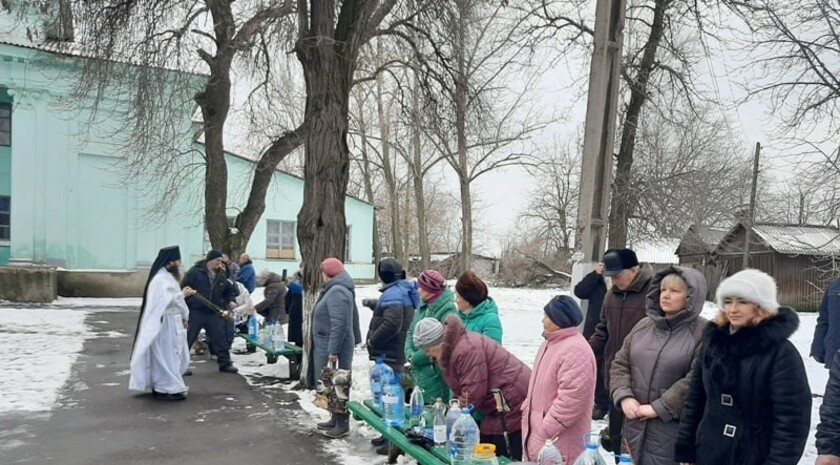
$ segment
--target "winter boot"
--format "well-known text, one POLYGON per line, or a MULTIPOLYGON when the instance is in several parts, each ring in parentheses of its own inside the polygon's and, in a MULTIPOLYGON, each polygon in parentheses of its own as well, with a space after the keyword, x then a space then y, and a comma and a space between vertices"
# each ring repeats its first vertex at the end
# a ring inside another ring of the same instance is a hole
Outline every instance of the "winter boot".
POLYGON ((316 424, 317 428, 320 430, 329 430, 333 429, 336 425, 336 415, 331 413, 330 419, 324 422, 320 422, 316 424))
POLYGON ((323 431, 322 434, 327 437, 332 439, 336 439, 341 438, 349 434, 349 413, 344 413, 340 414, 334 414, 335 422, 335 426, 331 429, 327 431, 323 431))
POLYGON ((379 447, 386 443, 386 441, 385 437, 380 435, 379 437, 370 440, 371 444, 375 447, 379 447))

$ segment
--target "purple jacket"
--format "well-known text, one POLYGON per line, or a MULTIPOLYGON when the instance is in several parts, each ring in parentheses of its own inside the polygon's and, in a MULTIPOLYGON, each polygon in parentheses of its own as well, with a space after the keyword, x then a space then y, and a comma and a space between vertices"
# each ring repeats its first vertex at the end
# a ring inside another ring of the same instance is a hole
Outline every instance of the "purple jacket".
POLYGON ((480 425, 480 433, 488 435, 503 435, 502 415, 496 412, 496 404, 491 390, 497 388, 501 390, 510 409, 504 416, 508 432, 515 432, 521 430, 522 404, 527 395, 530 370, 525 364, 493 340, 481 334, 466 331, 459 317, 453 314, 447 317, 444 322, 444 333, 440 363, 445 381, 455 396, 475 405, 476 409, 484 415, 480 425))

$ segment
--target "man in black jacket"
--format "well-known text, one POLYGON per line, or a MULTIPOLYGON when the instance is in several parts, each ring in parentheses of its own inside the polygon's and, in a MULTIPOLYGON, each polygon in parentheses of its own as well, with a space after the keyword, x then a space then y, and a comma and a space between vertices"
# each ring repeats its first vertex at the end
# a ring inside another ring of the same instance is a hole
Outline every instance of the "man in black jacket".
POLYGON ((820 423, 817 428, 816 437, 816 444, 818 455, 815 465, 840 465, 840 351, 833 358, 830 366, 829 379, 826 387, 822 404, 820 408, 820 423))
MULTIPOLYGON (((599 321, 604 299, 607 289, 604 277, 605 267, 603 263, 597 263, 594 270, 588 274, 575 286, 574 291, 575 296, 583 300, 589 300, 583 330, 583 335, 587 340, 592 336, 599 321)), ((604 374, 605 367, 603 357, 597 359, 597 377, 592 420, 598 420, 602 419, 607 415, 611 402, 605 383, 604 374)))
MULTIPOLYGON (((181 288, 189 287, 221 309, 230 309, 232 302, 235 306, 236 290, 235 286, 228 278, 227 273, 222 263, 222 254, 212 249, 207 255, 205 259, 198 262, 188 271, 181 282, 181 288)), ((185 300, 190 310, 188 328, 188 347, 192 347, 201 329, 205 329, 209 343, 218 358, 219 371, 227 373, 237 373, 238 369, 232 364, 226 335, 227 321, 193 295, 185 300)))

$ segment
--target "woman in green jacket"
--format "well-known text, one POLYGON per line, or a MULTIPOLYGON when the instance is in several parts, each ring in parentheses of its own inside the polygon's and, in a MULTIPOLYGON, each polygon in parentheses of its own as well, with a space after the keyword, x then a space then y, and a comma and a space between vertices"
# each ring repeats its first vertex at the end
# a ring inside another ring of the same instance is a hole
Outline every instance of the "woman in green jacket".
POLYGON ((419 274, 417 280, 418 290, 422 303, 415 313, 413 320, 407 334, 405 346, 405 356, 412 364, 412 375, 414 383, 422 389, 425 403, 434 403, 438 397, 448 402, 450 391, 443 379, 440 367, 426 355, 425 351, 415 346, 413 339, 413 335, 417 322, 424 318, 433 318, 441 322, 450 314, 456 312, 455 304, 452 291, 446 287, 443 275, 435 270, 425 270, 419 274))
POLYGON ((493 299, 488 296, 488 289, 485 283, 472 272, 468 271, 461 275, 456 284, 456 296, 455 303, 459 311, 459 315, 467 331, 483 334, 502 345, 502 326, 498 312, 498 308, 493 299))

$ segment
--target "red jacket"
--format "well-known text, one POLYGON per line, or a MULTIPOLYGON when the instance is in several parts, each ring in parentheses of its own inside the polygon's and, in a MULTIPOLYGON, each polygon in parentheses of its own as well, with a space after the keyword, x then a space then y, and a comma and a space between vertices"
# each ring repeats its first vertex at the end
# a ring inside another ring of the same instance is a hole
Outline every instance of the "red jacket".
POLYGON ((476 409, 484 415, 480 425, 480 433, 488 435, 503 435, 502 417, 496 410, 496 404, 491 390, 497 388, 501 390, 510 409, 504 416, 508 432, 520 431, 522 414, 521 407, 527 395, 530 370, 525 364, 493 340, 479 333, 467 332, 457 315, 450 315, 444 322, 444 335, 440 363, 445 381, 455 395, 475 405, 476 409))

